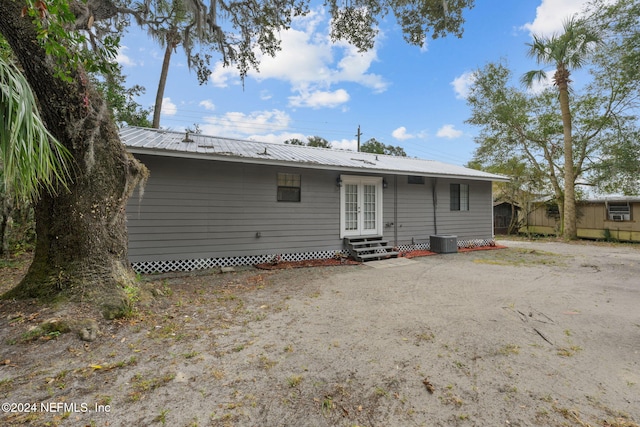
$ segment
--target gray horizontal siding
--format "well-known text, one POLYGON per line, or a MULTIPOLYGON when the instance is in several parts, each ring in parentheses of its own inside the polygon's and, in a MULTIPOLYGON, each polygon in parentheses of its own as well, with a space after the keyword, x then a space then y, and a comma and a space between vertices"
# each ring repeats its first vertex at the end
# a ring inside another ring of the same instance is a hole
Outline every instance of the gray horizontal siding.
POLYGON ((339 237, 339 190, 335 185, 336 174, 328 171, 223 163, 203 160, 177 159, 139 155, 140 159, 150 168, 151 176, 140 201, 136 193, 131 199, 127 209, 129 236, 129 257, 132 262, 181 259, 231 257, 236 256, 319 251, 341 249, 342 243, 339 237), (277 172, 301 173, 301 202, 277 202, 277 172), (261 238, 255 237, 259 231, 261 238))
POLYGON ((452 234, 457 235, 459 240, 472 239, 487 239, 493 237, 493 219, 492 188, 490 182, 459 180, 440 179, 438 182, 438 207, 437 211, 438 223, 438 234, 452 234), (469 211, 450 211, 450 192, 449 188, 450 183, 469 184, 469 211))
MULTIPOLYGON (((132 262, 159 261, 338 250, 342 248, 340 236, 340 189, 334 184, 339 172, 305 169, 140 155, 140 159, 150 168, 151 175, 141 198, 136 192, 130 200, 127 209, 129 237, 129 257, 132 262), (277 202, 277 176, 278 172, 301 174, 301 202, 277 202)), ((459 240, 492 238, 491 182, 437 178, 437 233, 442 234, 456 234, 459 240), (450 212, 449 186, 451 182, 470 184, 470 211, 450 212)), ((388 186, 383 191, 383 233, 385 238, 399 245, 427 242, 430 235, 435 233, 433 222, 432 179, 427 177, 424 184, 408 184, 407 176, 385 176, 388 186)))
POLYGON ((438 178, 436 182, 437 200, 436 217, 437 230, 434 224, 434 210, 432 192, 433 178, 425 178, 425 184, 408 184, 406 176, 397 176, 397 181, 392 177, 387 177, 389 184, 385 192, 384 223, 394 222, 394 225, 385 227, 385 235, 399 245, 429 242, 429 236, 436 233, 441 234, 453 234, 458 236, 458 240, 481 239, 489 239, 493 237, 492 220, 492 196, 491 183, 487 182, 464 180, 455 180, 438 178), (450 211, 450 192, 449 187, 450 183, 469 184, 470 211, 450 211), (394 203, 397 199, 397 207, 394 208, 394 203))
POLYGON ((394 222, 393 226, 385 228, 385 233, 388 233, 388 238, 393 238, 395 243, 401 245, 415 243, 428 239, 428 235, 432 233, 430 226, 433 208, 432 209, 430 180, 426 179, 426 184, 408 184, 406 176, 388 177, 389 184, 385 192, 385 223, 394 222), (393 206, 397 200, 397 209, 393 206))

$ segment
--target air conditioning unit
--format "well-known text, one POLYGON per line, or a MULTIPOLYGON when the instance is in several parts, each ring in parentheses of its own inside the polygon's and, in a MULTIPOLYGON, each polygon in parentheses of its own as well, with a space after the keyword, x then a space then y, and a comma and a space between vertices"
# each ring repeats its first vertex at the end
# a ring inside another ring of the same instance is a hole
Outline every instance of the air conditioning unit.
POLYGON ((630 219, 630 214, 610 214, 610 220, 615 221, 629 221, 630 219))
POLYGON ((453 235, 430 235, 430 251, 437 253, 445 254, 450 253, 457 253, 457 236, 453 235))
POLYGON ((608 207, 609 216, 609 220, 616 221, 629 221, 631 216, 631 210, 629 204, 610 204, 608 207))

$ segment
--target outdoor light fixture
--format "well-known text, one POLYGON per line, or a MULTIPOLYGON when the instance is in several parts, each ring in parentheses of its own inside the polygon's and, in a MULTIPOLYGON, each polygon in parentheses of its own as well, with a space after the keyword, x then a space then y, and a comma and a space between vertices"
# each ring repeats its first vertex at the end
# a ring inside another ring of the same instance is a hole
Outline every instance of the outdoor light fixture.
POLYGON ((340 176, 339 175, 336 179, 336 185, 337 187, 341 187, 342 185, 342 180, 340 176))
POLYGON ((386 178, 383 178, 382 184, 384 189, 385 189, 389 186, 388 185, 386 178))

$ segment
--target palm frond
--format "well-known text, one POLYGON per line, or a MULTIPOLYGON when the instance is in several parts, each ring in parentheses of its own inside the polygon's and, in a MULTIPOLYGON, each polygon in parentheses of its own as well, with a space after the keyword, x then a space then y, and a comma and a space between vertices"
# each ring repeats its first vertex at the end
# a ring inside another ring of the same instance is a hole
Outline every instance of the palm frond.
POLYGON ((543 70, 532 70, 525 73, 521 78, 521 84, 526 87, 530 87, 537 82, 546 80, 547 76, 546 72, 543 70))
POLYGON ((42 189, 54 193, 61 188, 65 188, 65 182, 69 176, 68 165, 71 157, 67 149, 48 132, 38 113, 36 102, 28 83, 20 71, 11 63, 0 57, 0 158, 5 189, 14 193, 19 198, 36 200, 42 189))

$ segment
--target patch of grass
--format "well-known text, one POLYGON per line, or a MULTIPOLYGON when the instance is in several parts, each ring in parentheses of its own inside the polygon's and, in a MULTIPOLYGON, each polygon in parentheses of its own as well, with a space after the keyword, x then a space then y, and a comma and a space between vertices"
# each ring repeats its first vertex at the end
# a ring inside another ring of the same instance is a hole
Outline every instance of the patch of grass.
POLYGON ((506 356, 513 355, 518 355, 520 352, 520 348, 518 345, 514 344, 506 344, 497 351, 498 354, 506 356))
POLYGON ((376 387, 374 391, 374 394, 379 397, 387 396, 388 395, 387 391, 380 387, 376 387))
POLYGON ((164 409, 162 410, 161 410, 159 415, 157 416, 155 420, 159 422, 163 425, 167 424, 166 423, 166 416, 169 411, 170 410, 164 409))
POLYGON ((0 394, 4 394, 8 392, 13 389, 14 385, 13 384, 13 379, 11 378, 7 378, 0 380, 0 394))
POLYGON ((416 335, 415 345, 420 345, 420 343, 427 342, 431 342, 435 339, 435 335, 431 332, 429 331, 427 332, 423 332, 416 335))
POLYGON ((169 339, 175 339, 180 335, 179 333, 181 326, 177 322, 171 321, 167 321, 161 326, 156 326, 154 330, 150 334, 150 338, 169 339))
POLYGON ((539 399, 542 400, 544 402, 548 403, 552 403, 554 400, 552 396, 548 394, 543 396, 539 399))
POLYGON ((459 369, 464 370, 466 369, 466 365, 461 361, 457 360, 452 363, 459 369))
POLYGON ((450 390, 448 390, 444 395, 438 397, 443 404, 458 406, 459 407, 463 405, 464 401, 458 396, 450 390))
POLYGON ((166 279, 162 281, 162 291, 165 296, 170 297, 173 295, 173 291, 169 283, 166 279))
POLYGON ((107 371, 113 369, 136 365, 138 361, 136 356, 132 356, 128 359, 125 359, 115 363, 106 365, 102 369, 107 371))
MULTIPOLYGON (((563 416, 567 420, 582 426, 589 426, 589 424, 585 423, 581 418, 580 414, 577 410, 560 407, 553 405, 552 407, 554 411, 563 416)), ((606 423, 604 427, 610 427, 606 423)))
MULTIPOLYGON (((131 285, 126 285, 124 288, 124 292, 127 298, 127 306, 124 313, 124 317, 134 317, 137 313, 137 305, 140 300, 140 289, 136 283, 131 285)), ((140 283, 140 279, 135 282, 140 283)))
POLYGON ((183 356, 187 359, 189 359, 194 358, 200 354, 200 353, 194 350, 195 351, 188 352, 183 354, 183 356))
POLYGON ((212 376, 217 380, 221 380, 225 375, 224 371, 219 370, 217 369, 213 369, 212 372, 212 376))
POLYGON ((487 251, 479 255, 473 262, 478 263, 496 265, 521 266, 531 266, 544 265, 561 266, 565 265, 564 260, 565 256, 550 252, 532 249, 518 248, 508 248, 507 250, 493 251, 487 251))
POLYGON ((175 373, 168 373, 161 376, 155 376, 150 372, 146 374, 136 373, 130 381, 133 390, 129 395, 130 400, 135 401, 141 400, 145 394, 167 384, 175 378, 175 373))
POLYGON ((62 389, 66 388, 66 384, 64 380, 69 372, 68 370, 63 370, 57 374, 53 379, 53 382, 55 382, 57 388, 62 390, 62 389))
POLYGON ((100 396, 96 396, 96 403, 99 405, 104 406, 111 405, 111 404, 113 400, 112 396, 108 395, 98 395, 100 396))
POLYGON ((604 421, 603 427, 640 427, 638 424, 632 421, 625 417, 617 417, 617 418, 604 421))
POLYGON ((68 323, 64 321, 56 321, 54 322, 50 322, 44 323, 22 334, 21 341, 24 342, 34 341, 39 339, 46 340, 56 339, 63 333, 68 333, 71 329, 68 323))
POLYGON ((279 362, 269 359, 266 355, 262 354, 259 357, 259 361, 263 369, 268 370, 274 367, 279 362))
POLYGON ((19 264, 20 263, 16 260, 12 259, 0 258, 0 268, 5 268, 9 269, 18 268, 19 264))
POLYGON ((571 345, 573 346, 560 348, 557 351, 557 355, 564 357, 571 357, 575 355, 579 352, 582 351, 582 348, 578 346, 574 345, 571 345))
POLYGON ((335 405, 331 396, 327 395, 322 402, 321 407, 322 413, 325 415, 331 411, 335 406, 335 405))
POLYGON ((303 376, 301 375, 292 375, 294 376, 290 376, 287 380, 289 387, 294 388, 298 387, 302 381, 303 380, 303 376))

